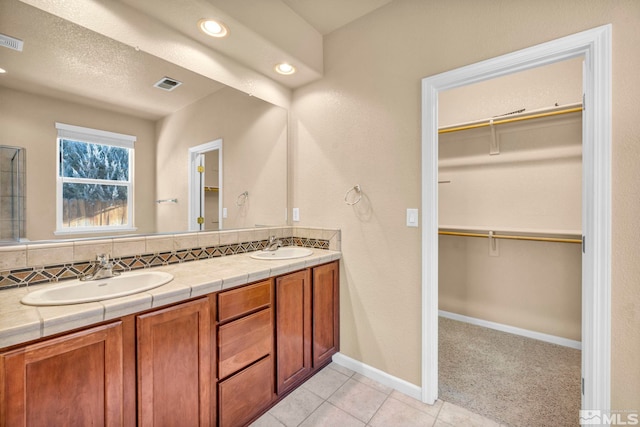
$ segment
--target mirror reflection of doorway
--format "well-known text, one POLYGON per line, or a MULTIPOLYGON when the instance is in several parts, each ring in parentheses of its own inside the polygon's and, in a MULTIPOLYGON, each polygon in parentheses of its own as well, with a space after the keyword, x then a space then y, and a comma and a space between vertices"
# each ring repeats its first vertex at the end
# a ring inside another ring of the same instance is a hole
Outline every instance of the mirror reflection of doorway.
POLYGON ((220 191, 219 164, 219 150, 215 149, 207 152, 202 155, 203 161, 203 168, 205 172, 202 174, 203 198, 200 205, 204 207, 202 214, 203 222, 201 230, 207 231, 220 229, 220 221, 219 208, 221 201, 219 197, 220 191))
POLYGON ((210 231, 223 229, 223 209, 222 196, 223 191, 222 182, 222 139, 218 139, 189 149, 190 156, 189 205, 189 231, 210 231))

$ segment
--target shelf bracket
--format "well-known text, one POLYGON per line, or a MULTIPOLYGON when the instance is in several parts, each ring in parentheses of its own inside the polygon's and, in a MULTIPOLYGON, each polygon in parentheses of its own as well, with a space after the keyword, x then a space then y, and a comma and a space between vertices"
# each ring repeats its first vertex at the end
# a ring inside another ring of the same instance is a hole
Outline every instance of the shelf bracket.
POLYGON ((491 132, 491 137, 489 153, 491 155, 496 155, 500 154, 499 144, 494 124, 494 120, 490 118, 489 124, 491 132))
POLYGON ((494 231, 489 231, 488 235, 489 243, 489 256, 495 257, 499 256, 499 249, 497 240, 495 237, 494 231))

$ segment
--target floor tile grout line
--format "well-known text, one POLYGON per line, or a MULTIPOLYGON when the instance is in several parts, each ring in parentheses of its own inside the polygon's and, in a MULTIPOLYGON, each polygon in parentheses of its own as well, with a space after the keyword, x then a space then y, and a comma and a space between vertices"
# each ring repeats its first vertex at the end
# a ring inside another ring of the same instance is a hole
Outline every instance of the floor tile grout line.
MULTIPOLYGON (((301 426, 308 418, 312 416, 325 402, 326 404, 326 400, 324 400, 321 404, 308 414, 303 420, 299 422, 296 426, 297 427, 301 426)), ((286 425, 285 423, 285 427, 287 427, 286 425)))
MULTIPOLYGON (((374 385, 361 381, 355 377, 355 372, 350 375, 336 369, 330 368, 335 372, 341 374, 345 378, 338 387, 325 398, 319 395, 309 388, 304 387, 305 383, 301 385, 306 391, 319 398, 321 403, 300 421, 294 427, 298 427, 302 425, 320 409, 325 403, 337 410, 362 423, 366 427, 372 427, 371 421, 377 416, 384 405, 388 403, 390 398, 409 407, 414 406, 398 398, 393 396, 393 389, 388 393, 384 390, 379 389, 374 385), (353 414, 348 409, 344 409, 331 402, 330 399, 352 379, 357 383, 365 386, 369 389, 384 394, 384 399, 367 421, 363 421, 360 417, 353 414)), ((440 423, 444 426, 454 427, 442 418, 444 405, 447 403, 455 407, 459 406, 441 399, 437 399, 433 406, 439 404, 437 410, 434 415, 429 412, 421 410, 416 407, 413 408, 430 416, 434 419, 432 427, 438 423, 440 423)), ((269 411, 267 412, 281 425, 285 427, 291 427, 274 414, 269 411)), ((507 425, 498 423, 502 427, 507 427, 507 425)), ((496 422, 498 421, 489 418, 489 420, 496 422)), ((465 409, 462 405, 460 408, 465 409)))
POLYGON ((370 422, 374 419, 377 414, 391 396, 391 394, 388 394, 385 399, 381 404, 376 410, 374 413, 365 424, 365 426, 370 426, 370 422))
MULTIPOLYGON (((281 424, 285 427, 288 427, 286 423, 275 415, 276 414, 271 413, 271 409, 273 409, 272 407, 267 413, 269 414, 281 424)), ((288 396, 282 401, 286 400, 289 396, 288 396)), ((298 425, 299 426, 301 423, 298 424, 298 425)))
MULTIPOLYGON (((386 396, 384 400, 376 410, 372 416, 367 421, 363 421, 356 416, 345 410, 342 410, 347 413, 351 416, 365 423, 365 426, 368 426, 370 422, 387 400, 389 397, 390 399, 393 389, 388 393, 380 390, 373 386, 357 379, 355 373, 346 380, 328 399, 336 393, 350 381, 348 380, 352 380, 374 391, 381 393, 386 396)), ((329 403, 337 407, 330 402, 329 403)))
MULTIPOLYGON (((367 423, 363 421, 353 414, 337 406, 328 400, 330 399, 351 380, 355 381, 368 387, 366 384, 360 382, 354 378, 355 372, 350 376, 344 375, 348 378, 324 401, 330 405, 339 410, 347 414, 351 417, 359 421, 363 422, 366 427, 367 423)), ((371 388, 373 389, 373 387, 369 387, 371 388)), ((338 372, 340 371, 335 371, 338 372)))
POLYGON ((350 417, 365 424, 365 427, 366 427, 366 423, 361 420, 361 419, 347 411, 335 405, 327 400, 326 403, 330 405, 336 409, 346 414, 350 417))
POLYGON ((441 412, 444 405, 444 401, 440 399, 437 399, 436 400, 434 404, 434 405, 440 400, 442 403, 439 407, 437 411, 436 416, 435 415, 436 420, 438 420, 441 412))
MULTIPOLYGON (((365 386, 375 391, 382 393, 386 396, 382 404, 378 407, 374 413, 365 424, 367 427, 371 421, 379 411, 389 398, 392 398, 393 389, 389 392, 383 391, 363 381, 360 381, 356 376, 357 373, 354 370, 350 376, 346 375, 342 372, 333 368, 329 365, 326 366, 341 374, 347 376, 347 380, 340 385, 325 401, 335 407, 329 400, 332 396, 346 384, 352 379, 360 384, 365 386)), ((434 425, 439 417, 441 411, 444 404, 444 401, 441 400, 442 403, 439 408, 435 416, 431 416, 434 418, 434 425)), ((359 419, 349 412, 342 410, 357 419, 359 419)), ((402 403, 405 403, 395 398, 393 399, 397 400, 402 403)))
MULTIPOLYGON (((352 376, 348 376, 341 372, 337 370, 332 368, 328 365, 326 366, 330 368, 334 371, 340 374, 345 376, 347 379, 335 390, 329 395, 326 399, 316 393, 312 390, 305 387, 306 390, 319 397, 323 402, 317 407, 299 423, 298 422, 297 427, 301 425, 310 417, 321 407, 326 403, 332 406, 341 411, 346 413, 353 418, 353 415, 339 408, 332 404, 329 400, 341 387, 345 385, 352 376)), ((304 386, 304 383, 301 385, 304 386)))
MULTIPOLYGON (((350 376, 345 375, 343 372, 338 370, 334 368, 330 364, 326 366, 330 368, 336 372, 340 373, 355 381, 372 389, 380 392, 386 395, 386 398, 370 419, 366 424, 367 426, 371 420, 389 398, 392 398, 393 391, 393 387, 389 393, 388 393, 368 384, 364 381, 360 381, 356 376, 357 372, 349 370, 352 372, 350 376)), ((436 405, 438 401, 442 402, 435 415, 432 415, 424 411, 420 411, 429 414, 435 419, 434 423, 439 420, 439 417, 445 402, 441 399, 436 399, 436 402, 432 406, 436 405)), ((327 400, 336 392, 348 382, 348 380, 340 386, 335 392, 331 394, 327 400)), ((400 400, 394 398, 396 400, 402 403, 405 403, 400 400)), ((439 421, 446 422, 441 420, 439 421)))
POLYGON ((324 401, 327 400, 322 396, 321 396, 317 393, 310 389, 306 387, 305 388, 303 383, 301 386, 301 387, 318 397, 324 401))
POLYGON ((329 368, 336 372, 337 372, 346 376, 349 378, 352 378, 356 373, 356 372, 348 368, 343 368, 351 372, 350 376, 332 366, 334 362, 332 362, 327 365, 328 369, 329 368))

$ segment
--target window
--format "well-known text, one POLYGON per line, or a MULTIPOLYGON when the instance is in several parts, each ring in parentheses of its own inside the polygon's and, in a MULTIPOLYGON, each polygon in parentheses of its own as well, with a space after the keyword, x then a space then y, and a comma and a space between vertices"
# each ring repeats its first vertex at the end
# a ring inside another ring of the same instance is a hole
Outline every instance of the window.
POLYGON ((126 135, 69 125, 56 122, 57 134, 57 234, 128 230, 133 230, 133 161, 135 136, 126 135))

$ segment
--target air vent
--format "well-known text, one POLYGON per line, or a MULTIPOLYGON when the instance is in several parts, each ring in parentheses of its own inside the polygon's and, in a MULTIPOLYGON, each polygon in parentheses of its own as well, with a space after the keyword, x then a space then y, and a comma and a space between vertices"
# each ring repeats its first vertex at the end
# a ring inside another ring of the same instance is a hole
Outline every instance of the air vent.
POLYGON ((177 87, 183 83, 169 77, 164 77, 159 81, 154 84, 154 86, 167 91, 171 91, 175 89, 177 87))
POLYGON ((24 42, 22 40, 15 38, 2 34, 0 34, 0 46, 3 46, 20 52, 23 50, 23 46, 24 42))

